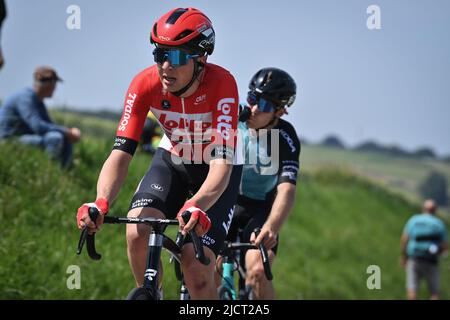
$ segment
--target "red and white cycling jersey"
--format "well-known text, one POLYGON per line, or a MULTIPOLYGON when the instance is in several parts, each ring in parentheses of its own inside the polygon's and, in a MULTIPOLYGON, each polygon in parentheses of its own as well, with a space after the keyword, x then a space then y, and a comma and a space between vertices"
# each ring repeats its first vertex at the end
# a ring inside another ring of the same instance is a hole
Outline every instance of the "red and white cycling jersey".
POLYGON ((181 98, 163 90, 156 64, 144 70, 133 79, 126 95, 123 113, 117 129, 114 148, 133 154, 136 148, 149 110, 154 114, 165 134, 159 146, 184 159, 198 161, 200 156, 202 160, 205 150, 213 150, 213 155, 223 158, 228 157, 234 153, 238 118, 238 91, 234 77, 226 70, 216 65, 207 63, 205 67, 203 79, 195 93, 186 98, 181 98))

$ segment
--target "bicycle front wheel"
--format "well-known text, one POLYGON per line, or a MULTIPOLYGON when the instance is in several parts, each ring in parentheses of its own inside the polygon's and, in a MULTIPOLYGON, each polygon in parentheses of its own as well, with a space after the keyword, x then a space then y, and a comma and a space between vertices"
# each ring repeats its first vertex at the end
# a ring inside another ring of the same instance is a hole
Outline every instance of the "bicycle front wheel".
POLYGON ((233 293, 231 289, 226 286, 222 285, 218 288, 218 293, 220 301, 221 300, 233 300, 233 293))
POLYGON ((135 288, 130 291, 126 299, 127 300, 158 300, 156 296, 157 295, 152 294, 148 289, 141 287, 137 287, 139 288, 135 288))

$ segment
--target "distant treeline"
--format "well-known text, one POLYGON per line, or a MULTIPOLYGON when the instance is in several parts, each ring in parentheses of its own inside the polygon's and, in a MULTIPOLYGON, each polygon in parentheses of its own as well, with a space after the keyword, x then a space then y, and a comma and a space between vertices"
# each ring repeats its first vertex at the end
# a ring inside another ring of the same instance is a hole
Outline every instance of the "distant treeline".
MULTIPOLYGON (((445 162, 450 163, 450 155, 443 157, 438 157, 433 149, 429 147, 425 147, 419 148, 413 151, 406 150, 401 147, 394 145, 384 145, 373 141, 369 141, 363 142, 351 148, 347 147, 338 137, 334 135, 329 135, 318 144, 320 145, 333 148, 375 153, 399 157, 410 157, 424 159, 431 159, 440 160, 445 162)), ((303 137, 301 140, 304 145, 308 143, 303 137)))

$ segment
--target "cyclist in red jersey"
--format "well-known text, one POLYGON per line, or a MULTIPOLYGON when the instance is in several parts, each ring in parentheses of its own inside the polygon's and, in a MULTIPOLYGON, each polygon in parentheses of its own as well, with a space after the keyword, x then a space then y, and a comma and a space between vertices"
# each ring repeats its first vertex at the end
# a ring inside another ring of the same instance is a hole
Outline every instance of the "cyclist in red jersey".
MULTIPOLYGON (((153 26, 150 40, 156 47, 153 53, 156 64, 144 70, 133 79, 126 95, 123 114, 117 129, 117 135, 113 150, 104 164, 99 177, 97 187, 97 200, 93 203, 85 203, 78 209, 77 222, 80 228, 87 225, 92 233, 98 231, 111 203, 116 196, 127 174, 128 167, 138 143, 147 114, 149 110, 154 114, 165 134, 155 154, 150 168, 141 181, 131 202, 128 217, 178 218, 182 232, 186 233, 193 228, 201 237, 205 250, 205 255, 214 261, 222 246, 230 226, 239 186, 242 168, 234 152, 236 141, 235 131, 237 127, 238 107, 238 92, 234 78, 227 70, 206 62, 207 56, 213 54, 215 34, 210 20, 199 10, 192 8, 177 8, 163 15, 153 26), (89 218, 88 209, 93 206, 97 207, 101 213, 95 224, 89 218), (180 214, 188 209, 192 214, 187 225, 181 220, 180 214)), ((182 264, 186 285, 192 299, 217 299, 217 294, 214 279, 214 263, 205 266, 195 259, 193 246, 189 239, 182 249, 182 264)), ((128 258, 137 286, 142 286, 150 228, 142 225, 127 225, 128 258)), ((161 272, 157 274, 161 280, 161 272)))

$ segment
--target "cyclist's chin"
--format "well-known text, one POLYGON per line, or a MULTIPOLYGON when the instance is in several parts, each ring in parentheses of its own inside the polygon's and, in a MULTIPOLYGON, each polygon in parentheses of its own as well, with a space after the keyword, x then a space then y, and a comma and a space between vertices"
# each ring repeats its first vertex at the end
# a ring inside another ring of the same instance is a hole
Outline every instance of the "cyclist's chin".
POLYGON ((164 80, 163 83, 163 88, 164 90, 172 93, 178 91, 183 87, 176 82, 178 81, 171 83, 166 83, 164 80))
POLYGON ((262 125, 262 121, 253 115, 246 121, 248 127, 252 129, 256 129, 260 127, 262 125))

